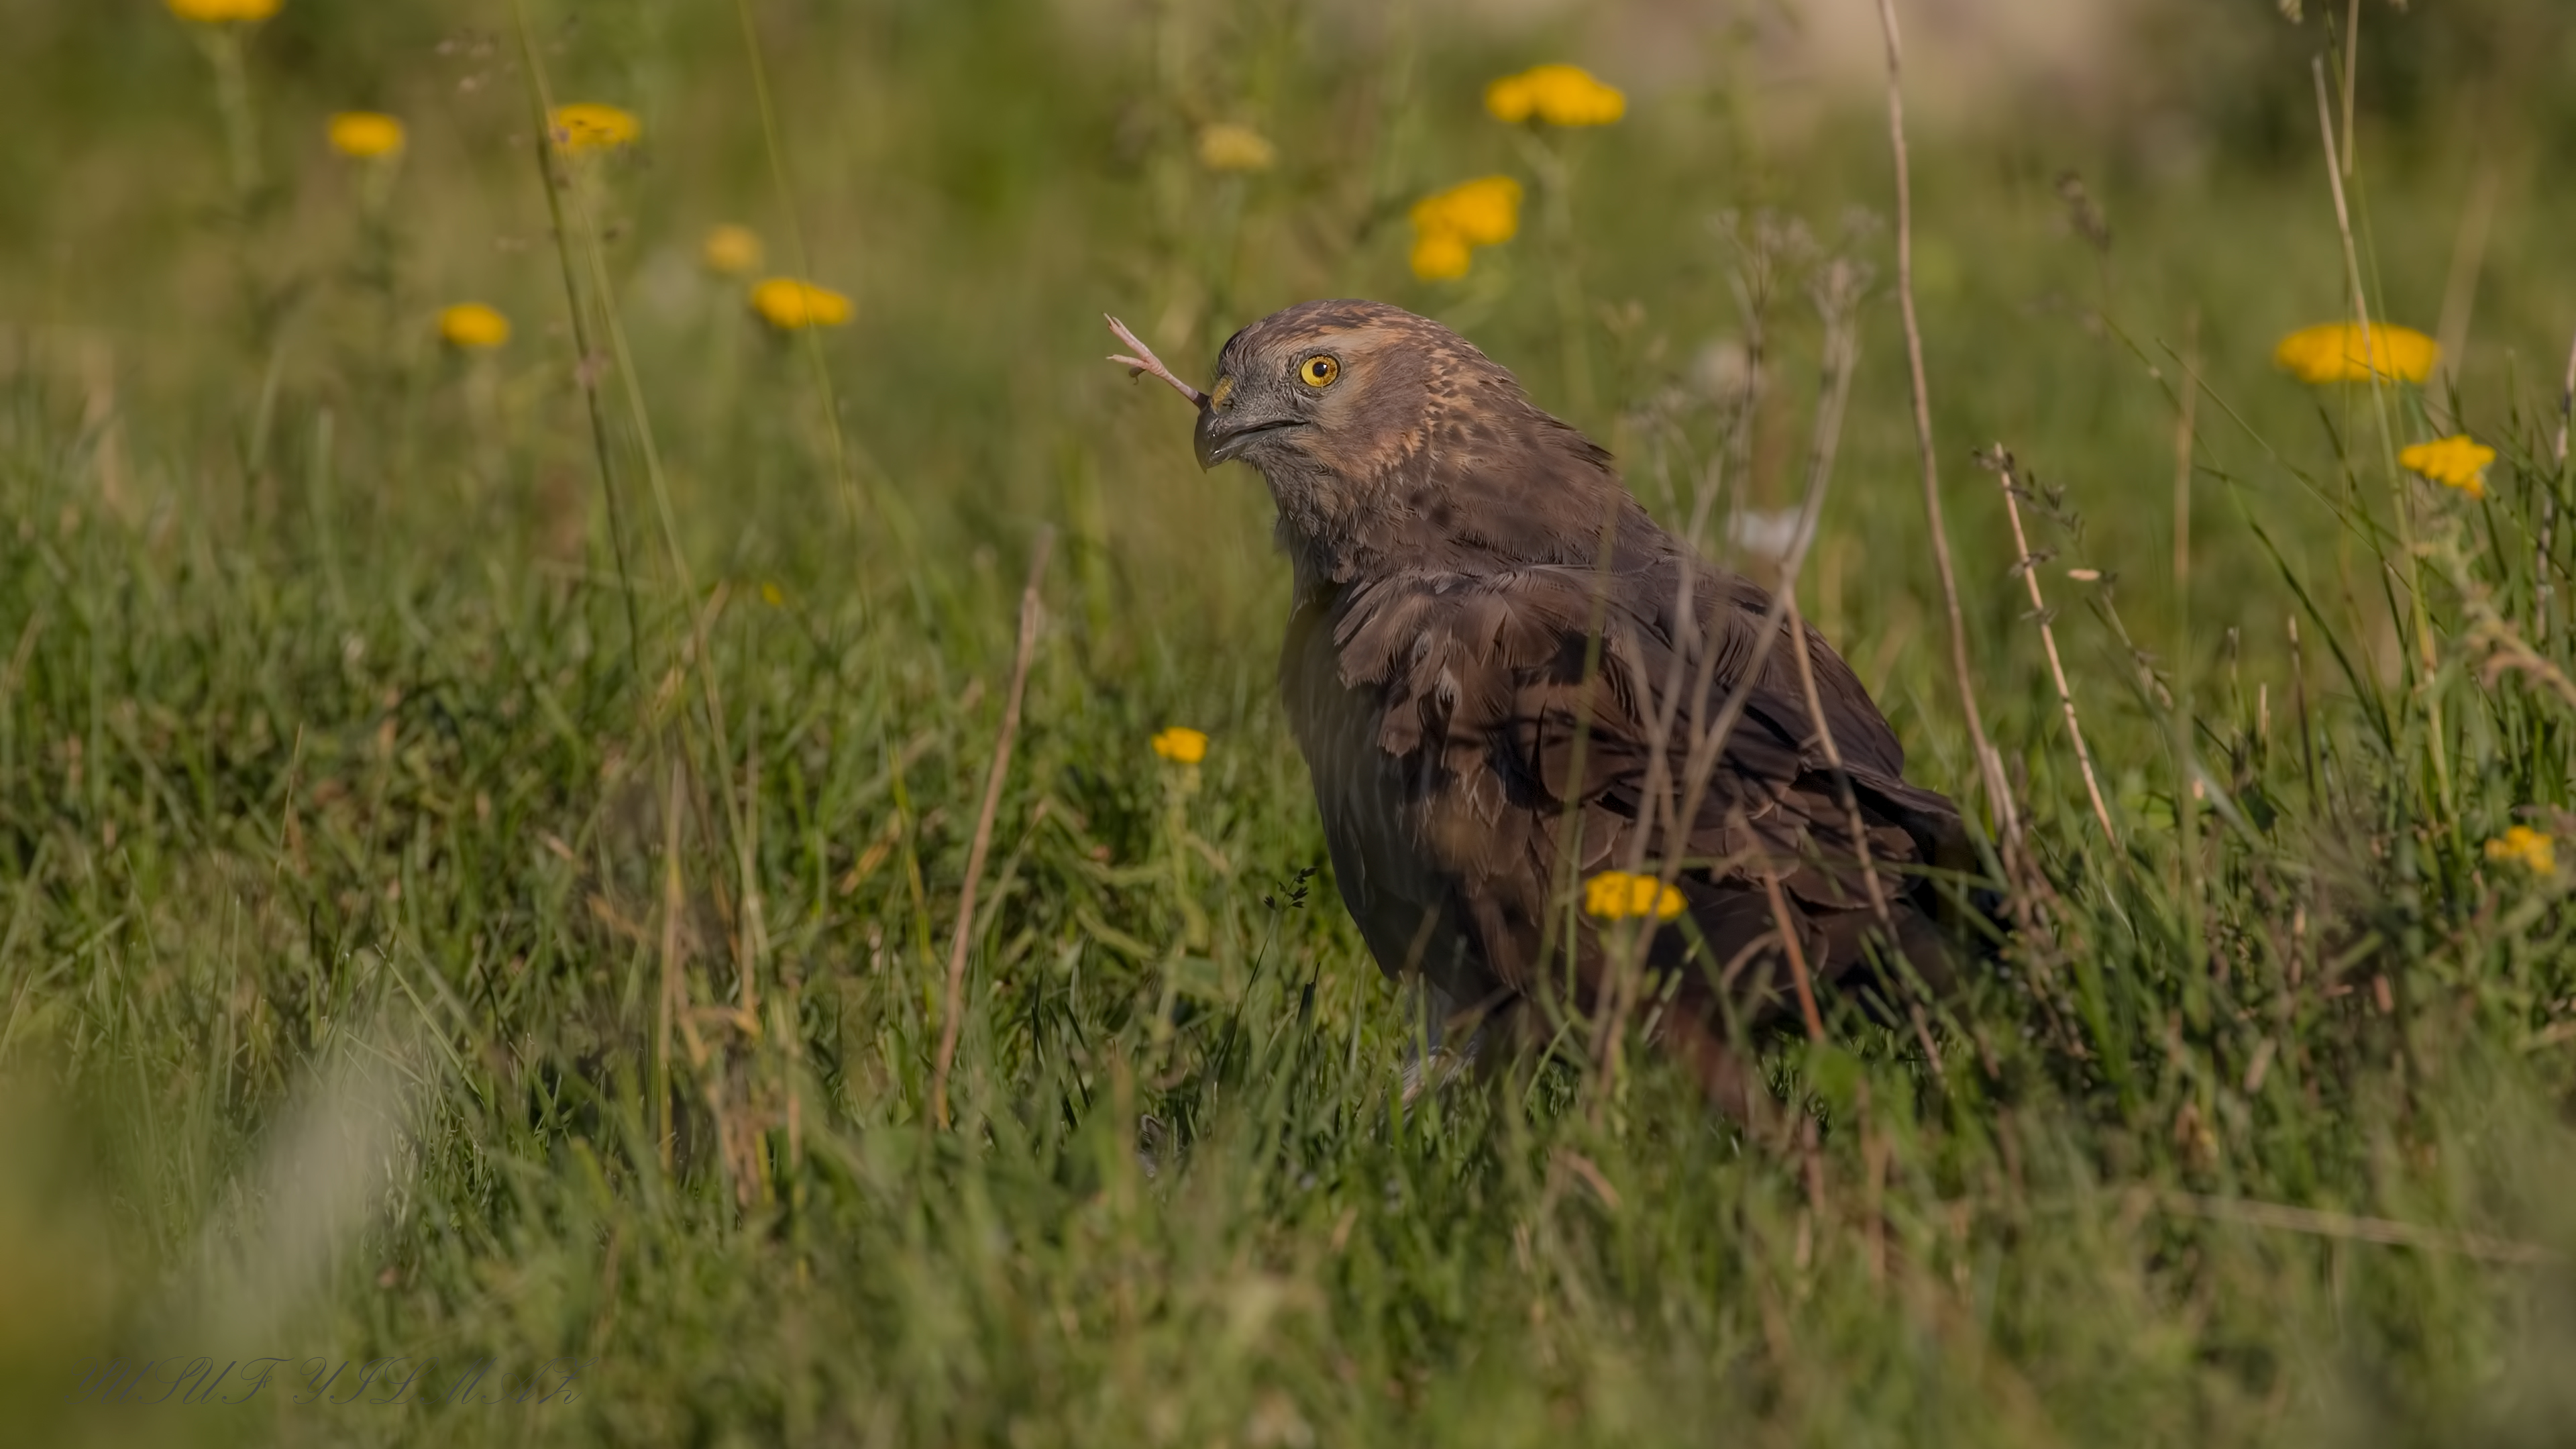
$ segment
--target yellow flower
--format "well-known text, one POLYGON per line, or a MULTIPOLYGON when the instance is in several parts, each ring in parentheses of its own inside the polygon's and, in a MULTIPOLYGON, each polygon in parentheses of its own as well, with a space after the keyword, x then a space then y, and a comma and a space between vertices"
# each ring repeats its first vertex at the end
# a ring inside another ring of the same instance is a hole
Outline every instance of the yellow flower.
POLYGON ((1154 753, 1166 760, 1186 765, 1198 765, 1206 755, 1209 738, 1204 732, 1187 727, 1171 726, 1153 735, 1150 742, 1154 753))
POLYGON ((479 302, 465 302, 446 307, 439 314, 438 327, 441 338, 449 345, 461 349, 497 349, 508 341, 511 329, 508 319, 498 310, 479 302))
POLYGON ((1470 265, 1470 247, 1500 244, 1516 235, 1523 190, 1518 181, 1506 175, 1492 175, 1465 182, 1417 201, 1408 213, 1416 237, 1410 261, 1416 275, 1428 281, 1464 276, 1470 265))
POLYGON ((1468 245, 1452 231, 1418 232, 1410 257, 1411 269, 1418 278, 1425 280, 1448 280, 1463 276, 1470 270, 1472 254, 1468 245))
POLYGON ((773 608, 783 607, 785 600, 783 592, 775 582, 763 582, 759 588, 759 596, 765 604, 773 608))
POLYGON ((279 9, 281 0, 164 0, 172 14, 183 20, 209 24, 228 22, 249 22, 267 19, 279 9))
POLYGON ((2554 842, 2551 837, 2527 826, 2516 825, 2509 828, 2504 835, 2485 842, 2484 852, 2488 861, 2517 863, 2536 875, 2547 876, 2556 873, 2554 842))
POLYGON ((1484 246, 1506 242, 1516 234, 1523 189, 1518 181, 1508 175, 1492 175, 1465 182, 1417 202, 1409 214, 1417 232, 1449 231, 1469 245, 1484 246))
POLYGON ((744 226, 723 223, 710 230, 702 244, 701 259, 708 270, 724 275, 736 275, 747 272, 759 264, 763 250, 757 235, 744 226))
POLYGON ((640 135, 640 123, 634 114, 617 107, 598 103, 573 103, 556 107, 550 115, 555 140, 566 152, 576 154, 597 150, 610 150, 633 143, 640 135))
POLYGON ((2434 482, 2463 491, 2473 498, 2484 497, 2483 471, 2497 456, 2493 448, 2480 444, 2464 434, 2440 440, 2412 445, 2400 452, 2399 461, 2402 466, 2434 482))
POLYGON ((2375 322, 2370 329, 2370 344, 2366 358, 2361 326, 2348 322, 2316 325, 2290 334, 2276 347, 2275 362, 2312 386, 2342 381, 2369 381, 2374 371, 2383 377, 2419 383, 2429 376, 2439 358, 2440 350, 2434 339, 2415 329, 2375 322))
POLYGON ((811 326, 840 326, 851 320, 852 304, 843 294, 809 283, 783 277, 771 277, 753 287, 749 301, 754 311, 773 327, 782 330, 796 330, 811 326))
POLYGON ((1250 172, 1270 169, 1276 162, 1276 149, 1270 141, 1249 127, 1230 123, 1215 123, 1202 129, 1197 139, 1197 155, 1201 164, 1211 170, 1223 172, 1250 172))
POLYGON ((1608 125, 1621 119, 1625 109, 1625 95, 1577 66, 1553 62, 1490 82, 1485 95, 1487 110, 1498 119, 1512 124, 1532 119, 1563 127, 1608 125))
POLYGON ((328 119, 327 138, 332 149, 345 156, 361 159, 381 158, 403 150, 406 137, 404 124, 395 116, 371 111, 337 112, 328 119))
POLYGON ((1586 882, 1585 913, 1602 919, 1617 920, 1650 916, 1658 920, 1670 920, 1682 913, 1686 903, 1680 892, 1649 875, 1613 870, 1594 875, 1586 882))

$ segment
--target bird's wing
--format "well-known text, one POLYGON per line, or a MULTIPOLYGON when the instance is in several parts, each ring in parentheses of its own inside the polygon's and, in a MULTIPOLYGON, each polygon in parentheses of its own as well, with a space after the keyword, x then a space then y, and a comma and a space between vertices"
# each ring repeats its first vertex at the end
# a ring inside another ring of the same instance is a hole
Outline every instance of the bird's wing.
MULTIPOLYGON (((1543 936, 1551 892, 1627 861, 1642 831, 1650 870, 1669 852, 1689 862, 1683 888, 1703 926, 1769 931, 1767 911, 1748 913, 1744 894, 1774 877, 1800 911, 1821 916, 1872 909, 1859 837, 1885 897, 1902 900, 1914 883, 1906 876, 1960 830, 1956 810, 1943 796, 1906 784, 1896 738, 1848 668, 1811 629, 1803 639, 1824 713, 1860 808, 1857 831, 1807 709, 1797 661, 1784 634, 1756 665, 1767 597, 1747 583, 1700 570, 1685 614, 1680 559, 1613 574, 1559 567, 1480 573, 1403 572, 1352 586, 1333 632, 1343 686, 1374 705, 1378 756, 1402 767, 1412 805, 1399 826, 1457 890, 1477 933, 1500 955, 1527 954, 1543 936), (1742 714, 1721 739, 1706 738, 1726 698, 1743 688, 1742 714), (1707 779, 1695 803, 1686 785, 1696 743, 1707 779)), ((1494 961, 1507 982, 1519 962, 1494 961)))

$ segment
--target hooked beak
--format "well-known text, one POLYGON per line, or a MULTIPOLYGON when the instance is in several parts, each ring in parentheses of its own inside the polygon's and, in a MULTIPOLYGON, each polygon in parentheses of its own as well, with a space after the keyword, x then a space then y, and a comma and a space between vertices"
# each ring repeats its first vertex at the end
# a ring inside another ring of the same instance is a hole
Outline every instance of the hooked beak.
POLYGON ((1218 406, 1207 406, 1200 410, 1194 433, 1194 453, 1203 470, 1210 470, 1219 463, 1236 458, 1259 437, 1301 424, 1302 419, 1239 414, 1218 406))

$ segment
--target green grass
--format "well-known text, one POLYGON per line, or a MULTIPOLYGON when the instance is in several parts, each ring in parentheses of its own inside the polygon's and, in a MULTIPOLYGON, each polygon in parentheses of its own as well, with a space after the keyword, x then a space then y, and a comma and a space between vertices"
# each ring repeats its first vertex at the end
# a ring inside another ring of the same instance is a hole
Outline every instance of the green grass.
MULTIPOLYGON (((2571 120, 2522 90, 2571 39, 2541 5, 2365 18, 2358 192, 2374 314, 2432 329, 2480 166, 2503 178, 2457 393, 2467 428, 2503 451, 2481 502, 2395 476, 2366 390, 2306 391, 2269 367, 2274 339, 2345 306, 2305 67, 2324 34, 2269 13, 2142 24, 2126 91, 2073 108, 2041 96, 1914 137, 1929 374, 1982 703, 2027 817, 2047 922, 1922 1037, 1840 1019, 1828 1045, 1764 1044, 1782 1123, 1740 1132, 1647 1049, 1613 1080, 1561 1063, 1400 1099, 1408 1018, 1344 918, 1269 676, 1286 587, 1257 485, 1190 466, 1181 408, 1100 362, 1114 310, 1192 375, 1231 328, 1304 295, 1366 293, 1447 317, 1570 411, 1563 284, 1577 285, 1596 433, 1667 516, 1711 454, 1755 506, 1795 501, 1822 337, 1794 269, 1762 314, 1767 400, 1741 435, 1691 377, 1706 342, 1749 335, 1736 290, 1752 260, 1707 223, 1770 212, 1878 269, 1840 465, 1801 599, 1885 705, 1926 784, 1974 793, 1920 510, 1886 229, 1840 220, 1891 195, 1871 98, 1806 103, 1729 40, 1699 87, 1639 87, 1620 126, 1562 139, 1578 173, 1568 241, 1529 224, 1454 288, 1408 277, 1402 206, 1430 188, 1526 160, 1476 103, 1484 79, 1576 45, 1400 6, 1362 26, 1282 3, 1159 9, 756 4, 792 195, 821 277, 859 305, 821 344, 847 454, 832 445, 811 353, 762 334, 693 254, 708 225, 738 219, 792 254, 731 4, 532 15, 550 91, 635 108, 646 144, 586 171, 562 237, 600 388, 587 402, 510 7, 288 5, 246 50, 263 187, 233 188, 208 65, 176 21, 0 0, 14 45, 0 124, 63 143, 13 149, 0 222, 0 1412, 22 1443, 2551 1443, 2565 1434, 2576 1333, 2576 956, 2567 875, 2488 859, 2485 842, 2524 822, 2571 850, 2569 700, 2539 672, 2488 672, 2503 639, 2576 674, 2569 476, 2553 454, 2576 211, 2538 169, 2571 120), (930 1110, 951 930, 1010 673, 1021 572, 1041 528, 1059 530, 1024 715, 978 900, 948 1128, 930 1110), (1982 446, 2001 440, 2037 478, 2034 545, 2122 848, 2104 849, 2075 769, 1982 446), (357 170, 321 148, 321 116, 360 103, 403 114, 413 143, 370 233, 357 170), (2181 357, 2202 359, 2187 610, 2171 562, 2181 357), (1279 169, 1242 179, 1196 168, 1194 124, 1241 119, 1280 144, 1279 169), (197 1359, 282 1362, 249 1402, 154 1405, 197 1359), (472 296, 516 319, 507 349, 461 358, 433 345, 435 308, 472 296), (2072 167, 2108 212, 2107 252, 2077 236, 2054 184, 2072 167), (2431 633, 2418 644, 2394 500, 2412 509, 2431 633), (1177 722, 1214 737, 1195 772, 1156 760, 1147 736, 1177 722), (78 1391, 121 1357, 127 1402, 78 1391)), ((2435 432, 2424 396, 2386 398, 2395 444, 2435 432)))

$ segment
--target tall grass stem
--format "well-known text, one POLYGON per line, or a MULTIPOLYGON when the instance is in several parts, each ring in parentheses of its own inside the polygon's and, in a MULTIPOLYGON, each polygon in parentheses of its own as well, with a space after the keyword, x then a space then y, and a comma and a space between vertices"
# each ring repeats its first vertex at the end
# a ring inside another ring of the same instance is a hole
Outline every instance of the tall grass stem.
POLYGON ((934 1121, 943 1129, 949 1125, 948 1084, 962 1025, 963 989, 977 895, 1021 717, 1025 687, 1042 618, 1040 590, 1055 537, 1052 526, 1042 528, 1037 537, 1019 606, 1017 647, 999 737, 987 771, 986 784, 970 848, 948 957, 941 1038, 935 1066, 932 1099, 934 1121))
MULTIPOLYGON (((801 209, 796 204, 760 40, 750 0, 736 0, 736 9, 763 134, 766 156, 781 218, 785 223, 797 276, 809 285, 817 283, 801 209)), ((835 480, 849 525, 855 531, 862 520, 861 502, 841 421, 835 384, 817 327, 805 327, 802 338, 822 409, 835 480)))
POLYGON ((2388 379, 2381 366, 2344 181, 2344 169, 2336 163, 2336 139, 2322 56, 2312 62, 2312 76, 2332 198, 2353 310, 2359 327, 2384 466, 2391 483, 2392 503, 2420 672, 2410 691, 2423 709, 2429 733, 2426 744, 2445 818, 2457 819, 2440 700, 2432 685, 2439 662, 2422 585, 2421 561, 2416 544, 2412 501, 2406 474, 2397 467, 2394 427, 2389 416, 2386 394, 2388 379))
POLYGON ((2018 504, 2014 459, 1997 442, 1991 454, 2016 548, 2016 567, 2024 579, 2070 739, 2095 817, 2114 853, 2121 847, 2118 832, 2112 821, 2083 734, 2076 706, 2038 579, 2039 569, 2024 528, 2018 504))
POLYGON ((1986 731, 1976 693, 1957 581, 1944 519, 1928 381, 1914 291, 1913 212, 1903 101, 1901 36, 1893 0, 1877 0, 1885 47, 1886 102, 1897 204, 1898 293, 1910 375, 1914 419, 1930 546, 1937 569, 1949 631, 1951 662, 1960 697, 1963 718, 1985 790, 2010 856, 2018 853, 2020 834, 2017 812, 1997 754, 1986 731))

